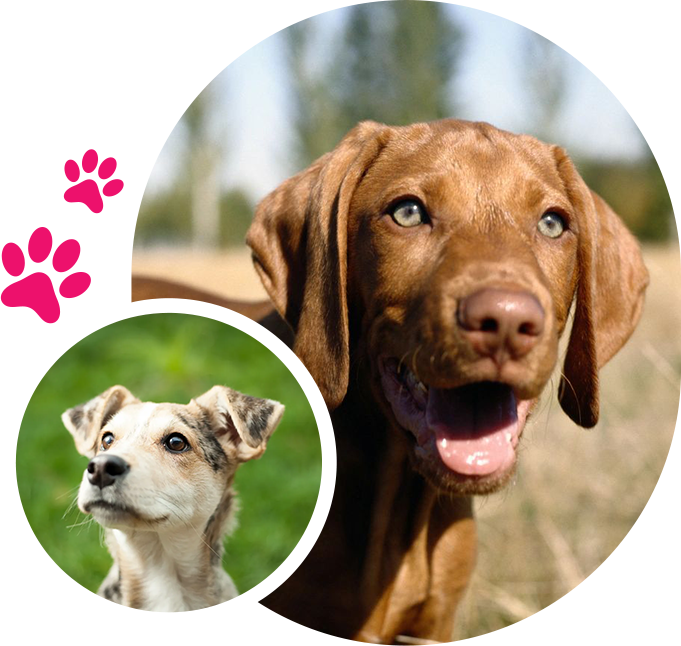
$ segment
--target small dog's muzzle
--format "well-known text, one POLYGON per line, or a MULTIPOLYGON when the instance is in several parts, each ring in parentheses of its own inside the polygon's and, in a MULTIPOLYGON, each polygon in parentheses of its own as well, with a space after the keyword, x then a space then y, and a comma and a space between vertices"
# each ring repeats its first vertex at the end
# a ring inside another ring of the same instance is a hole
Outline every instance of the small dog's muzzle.
POLYGON ((130 469, 129 464, 121 458, 115 455, 100 455, 91 459, 87 467, 87 476, 89 483, 102 489, 113 484, 124 476, 130 469))

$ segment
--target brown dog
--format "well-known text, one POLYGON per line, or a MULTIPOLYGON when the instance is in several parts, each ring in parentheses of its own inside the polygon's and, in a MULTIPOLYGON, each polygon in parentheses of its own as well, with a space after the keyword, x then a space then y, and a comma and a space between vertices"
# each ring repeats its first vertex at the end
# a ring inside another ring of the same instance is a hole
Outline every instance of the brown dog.
POLYGON ((319 541, 297 572, 262 603, 286 617, 326 633, 376 643, 394 643, 402 638, 450 641, 456 608, 475 561, 475 531, 470 496, 495 491, 508 482, 516 465, 516 449, 524 426, 557 363, 558 343, 573 306, 574 319, 559 391, 561 406, 576 423, 589 428, 598 421, 598 371, 628 339, 640 316, 647 276, 637 243, 610 208, 588 189, 563 150, 526 136, 513 135, 485 124, 447 120, 393 128, 370 122, 359 124, 334 150, 277 189, 260 204, 248 236, 256 266, 275 307, 293 332, 292 347, 313 375, 332 411, 338 452, 338 475, 332 509, 319 541))

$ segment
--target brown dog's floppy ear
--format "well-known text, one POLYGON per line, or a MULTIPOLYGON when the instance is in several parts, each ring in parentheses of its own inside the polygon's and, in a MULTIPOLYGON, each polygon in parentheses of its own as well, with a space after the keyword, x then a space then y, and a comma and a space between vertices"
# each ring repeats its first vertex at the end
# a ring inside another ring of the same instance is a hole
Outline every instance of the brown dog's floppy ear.
POLYGON ((284 412, 284 406, 276 401, 246 395, 224 386, 215 386, 194 400, 209 416, 213 430, 225 450, 242 462, 260 457, 265 450, 268 440, 280 422, 284 412))
POLYGON ((73 436, 78 452, 88 457, 94 457, 96 450, 96 444, 100 431, 117 412, 125 406, 140 402, 125 387, 118 385, 110 388, 98 396, 87 402, 69 409, 62 414, 62 420, 65 426, 73 436))
POLYGON ((349 374, 349 334, 346 286, 347 272, 347 216, 352 195, 368 168, 384 146, 390 131, 388 127, 372 122, 362 122, 347 134, 334 150, 322 157, 306 170, 286 181, 259 204, 247 237, 258 273, 277 310, 293 329, 295 336, 294 350, 313 376, 330 408, 338 406, 345 397, 349 374))
POLYGON ((573 324, 559 390, 559 400, 564 411, 578 424, 584 427, 593 427, 598 421, 599 409, 598 371, 626 342, 635 328, 641 315, 648 276, 637 241, 610 207, 597 195, 588 189, 564 151, 556 148, 556 157, 560 174, 564 181, 578 218, 578 282, 573 324))

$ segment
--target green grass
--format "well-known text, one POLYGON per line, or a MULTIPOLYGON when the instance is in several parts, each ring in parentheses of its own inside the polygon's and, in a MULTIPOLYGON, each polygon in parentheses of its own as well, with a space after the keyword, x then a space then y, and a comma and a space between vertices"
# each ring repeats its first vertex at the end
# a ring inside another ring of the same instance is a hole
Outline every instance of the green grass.
POLYGON ((225 567, 242 593, 263 580, 280 565, 299 541, 312 515, 319 489, 321 473, 321 447, 313 414, 304 393, 291 373, 269 350, 243 332, 210 319, 182 314, 154 314, 120 321, 89 335, 64 354, 45 375, 32 397, 22 421, 17 450, 17 477, 22 504, 32 528, 45 550, 66 573, 87 588, 95 592, 111 565, 111 557, 101 542, 99 525, 87 523, 68 529, 88 518, 74 508, 66 513, 75 496, 88 459, 78 454, 71 437, 60 421, 62 411, 92 398, 116 383, 123 385, 144 401, 185 403, 219 383, 251 395, 277 400, 287 405, 285 414, 262 459, 243 465, 235 478, 241 507, 237 530, 226 542, 225 567))

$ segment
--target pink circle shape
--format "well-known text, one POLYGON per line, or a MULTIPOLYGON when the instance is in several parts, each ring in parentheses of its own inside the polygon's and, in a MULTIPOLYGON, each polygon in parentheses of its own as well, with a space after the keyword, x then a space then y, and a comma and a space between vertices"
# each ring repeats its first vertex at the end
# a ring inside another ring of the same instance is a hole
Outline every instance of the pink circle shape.
POLYGON ((54 269, 59 272, 63 272, 72 268, 78 260, 80 252, 80 246, 78 242, 72 238, 63 242, 56 250, 52 261, 54 269))
POLYGON ((121 192, 124 185, 122 180, 116 179, 109 182, 104 186, 102 191, 105 196, 114 196, 121 192))
POLYGON ((113 157, 109 157, 102 162, 98 170, 98 174, 101 179, 107 179, 113 175, 115 171, 117 166, 117 162, 113 157))
POLYGON ((13 276, 19 276, 24 271, 25 265, 25 261, 23 253, 18 245, 10 242, 3 247, 2 254, 2 262, 3 266, 8 273, 13 276))
POLYGON ((89 173, 93 171, 97 166, 98 158, 96 151, 93 149, 89 149, 84 155, 82 161, 82 167, 85 172, 89 173))
POLYGON ((59 293, 65 298, 73 298, 81 295, 87 290, 91 283, 91 277, 86 272, 77 272, 66 277, 60 286, 59 293))
POLYGON ((37 263, 43 262, 49 255, 52 245, 52 237, 50 231, 44 227, 40 227, 34 231, 29 240, 28 249, 30 258, 37 263))
POLYGON ((80 170, 77 163, 73 160, 68 160, 65 164, 64 168, 67 179, 72 182, 76 182, 79 178, 80 174, 80 170))

